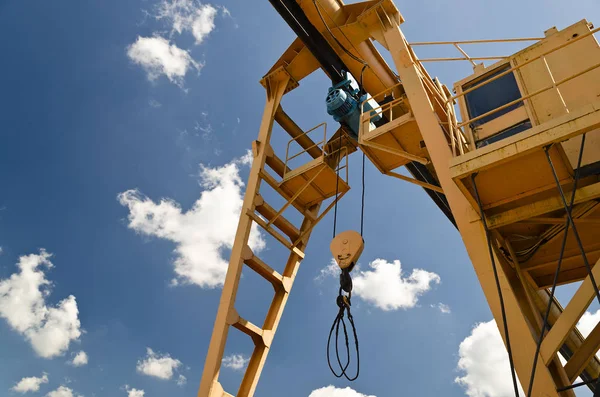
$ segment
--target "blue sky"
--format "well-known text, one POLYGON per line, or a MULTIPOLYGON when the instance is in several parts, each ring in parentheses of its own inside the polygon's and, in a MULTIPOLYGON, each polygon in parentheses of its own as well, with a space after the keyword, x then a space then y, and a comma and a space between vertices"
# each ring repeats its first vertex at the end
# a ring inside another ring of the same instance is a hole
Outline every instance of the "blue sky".
MULTIPOLYGON (((18 389, 39 396, 192 396, 196 393, 220 295, 219 281, 223 275, 248 167, 244 157, 258 129, 264 103, 264 89, 257 83, 295 37, 267 1, 223 1, 200 4, 188 0, 88 1, 5 1, 0 1, 0 34, 4 37, 0 79, 0 247, 0 395, 20 395, 18 389)), ((457 368, 461 356, 482 358, 477 343, 494 336, 494 327, 472 328, 492 318, 459 235, 421 189, 384 177, 369 163, 366 170, 365 246, 359 275, 363 288, 353 308, 361 345, 361 377, 351 384, 333 378, 323 355, 328 329, 335 314, 336 277, 327 276, 332 219, 330 215, 315 229, 255 395, 296 397, 333 395, 333 388, 351 388, 367 396, 430 395, 504 397, 510 378, 470 372, 473 367, 457 368), (392 281, 395 297, 375 293, 378 275, 392 281), (410 279, 411 273, 427 285, 418 289, 410 279)), ((600 5, 594 0, 583 0, 569 4, 556 0, 505 1, 499 2, 429 0, 397 3, 405 18, 404 32, 411 41, 539 36, 552 25, 561 28, 585 18, 600 23, 600 5)), ((305 129, 327 120, 334 132, 335 124, 325 112, 324 99, 329 84, 323 73, 315 73, 284 99, 285 110, 305 129)), ((244 272, 237 308, 247 318, 259 324, 266 312, 271 288, 252 274, 244 272)), ((233 332, 226 349, 229 367, 222 368, 221 383, 234 394, 241 379, 239 367, 252 350, 246 336, 233 332)), ((340 204, 338 230, 359 228, 360 157, 351 159, 350 192, 340 204)), ((269 236, 255 234, 253 244, 264 260, 277 268, 285 253, 269 236)), ((431 64, 428 71, 448 85, 470 73, 469 64, 431 64)), ((521 47, 501 46, 470 50, 472 54, 503 55, 521 47)), ((289 139, 277 127, 273 132, 277 151, 289 139)), ((361 395, 337 389, 340 397, 361 395)), ((448 55, 447 50, 439 49, 435 56, 448 55)))

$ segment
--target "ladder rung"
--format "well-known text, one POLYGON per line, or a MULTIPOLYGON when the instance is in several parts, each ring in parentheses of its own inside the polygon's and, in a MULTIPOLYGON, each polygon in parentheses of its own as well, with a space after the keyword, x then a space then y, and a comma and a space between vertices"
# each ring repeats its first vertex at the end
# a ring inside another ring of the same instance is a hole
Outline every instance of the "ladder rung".
MULTIPOLYGON (((300 235, 299 231, 291 222, 281 215, 274 220, 273 224, 283 232, 290 238, 292 242, 297 240, 300 235)), ((268 204, 260 194, 255 197, 256 211, 264 217, 270 222, 278 212, 268 204)))
POLYGON ((240 317, 239 317, 237 322, 233 324, 234 327, 254 339, 258 338, 258 339, 262 340, 262 336, 263 330, 251 322, 240 317))
POLYGON ((267 223, 263 220, 256 214, 252 211, 248 210, 247 215, 249 216, 258 224, 287 248, 292 251, 296 254, 302 259, 304 258, 304 253, 279 233, 271 227, 267 225, 267 223))
MULTIPOLYGON (((279 186, 277 182, 273 177, 263 170, 260 170, 260 177, 264 180, 288 202, 291 197, 286 194, 279 186)), ((304 208, 294 201, 292 204, 299 212, 309 219, 314 221, 316 218, 310 211, 304 208)))
POLYGON ((243 318, 238 314, 236 309, 232 308, 228 315, 227 320, 228 324, 232 326, 247 335, 251 337, 255 344, 256 345, 261 345, 269 347, 271 343, 273 335, 273 332, 269 330, 264 330, 251 322, 243 318))
POLYGON ((246 246, 242 252, 242 256, 244 263, 257 273, 268 281, 277 289, 283 288, 288 294, 291 287, 290 278, 283 276, 275 270, 270 267, 254 254, 249 246, 246 246))

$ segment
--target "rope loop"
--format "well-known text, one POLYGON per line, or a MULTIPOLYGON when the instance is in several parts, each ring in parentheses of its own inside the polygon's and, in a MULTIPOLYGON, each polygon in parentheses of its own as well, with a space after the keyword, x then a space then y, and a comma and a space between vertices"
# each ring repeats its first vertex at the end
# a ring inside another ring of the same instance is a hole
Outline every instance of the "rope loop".
POLYGON ((353 317, 350 310, 351 304, 351 298, 352 282, 349 272, 345 268, 340 276, 340 286, 336 302, 339 309, 330 330, 327 343, 327 359, 328 365, 332 373, 338 378, 344 377, 351 382, 358 378, 360 366, 359 343, 353 317), (346 372, 351 363, 350 344, 347 328, 344 318, 345 312, 351 327, 355 344, 357 364, 356 374, 352 377, 346 372), (338 365, 340 369, 339 373, 332 367, 330 356, 330 344, 335 329, 335 352, 338 365), (339 351, 339 336, 340 322, 344 335, 344 339, 346 350, 346 362, 342 363, 339 351), (348 295, 344 295, 343 291, 347 291, 348 295))

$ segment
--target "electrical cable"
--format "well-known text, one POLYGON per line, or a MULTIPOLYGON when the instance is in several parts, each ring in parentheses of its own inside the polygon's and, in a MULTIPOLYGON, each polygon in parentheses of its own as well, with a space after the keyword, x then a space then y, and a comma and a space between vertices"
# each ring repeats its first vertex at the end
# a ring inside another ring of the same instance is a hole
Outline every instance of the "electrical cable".
POLYGON ((364 226, 364 219, 365 197, 365 154, 363 150, 362 161, 362 185, 361 206, 360 227, 360 232, 361 236, 363 236, 364 226))
POLYGON ((339 130, 340 133, 338 141, 338 163, 336 167, 336 186, 334 208, 333 232, 333 239, 336 235, 337 215, 338 202, 339 186, 339 175, 340 169, 339 164, 341 161, 341 156, 342 134, 342 129, 339 130))
MULTIPOLYGON (((578 246, 581 253, 584 264, 587 270, 598 301, 600 304, 600 293, 587 258, 582 242, 571 214, 568 210, 568 205, 555 168, 549 152, 551 145, 545 148, 545 153, 553 174, 564 208, 565 208, 568 221, 571 225, 571 227, 578 246)), ((586 134, 583 134, 582 139, 582 147, 584 146, 586 134)))
MULTIPOLYGON (((555 272, 552 286, 550 292, 550 296, 543 320, 543 324, 537 342, 536 349, 533 361, 528 389, 527 393, 527 397, 531 397, 533 389, 533 387, 539 354, 544 336, 545 332, 549 325, 548 321, 558 280, 566 246, 568 235, 570 222, 567 218, 560 252, 555 272)), ((572 192, 570 200, 570 205, 566 210, 570 215, 574 205, 575 195, 580 175, 579 170, 581 166, 582 158, 585 142, 585 133, 582 139, 577 166, 575 173, 572 192)))
POLYGON ((573 389, 578 387, 587 385, 595 382, 600 381, 600 378, 596 378, 598 379, 593 379, 586 381, 579 382, 562 388, 557 389, 557 392, 561 392, 573 389))
POLYGON ((494 255, 488 227, 485 215, 475 180, 476 174, 472 174, 471 179, 484 228, 488 245, 489 255, 491 260, 494 276, 499 298, 502 318, 507 350, 513 383, 514 391, 516 397, 519 397, 519 393, 511 345, 510 340, 507 320, 504 301, 494 255))

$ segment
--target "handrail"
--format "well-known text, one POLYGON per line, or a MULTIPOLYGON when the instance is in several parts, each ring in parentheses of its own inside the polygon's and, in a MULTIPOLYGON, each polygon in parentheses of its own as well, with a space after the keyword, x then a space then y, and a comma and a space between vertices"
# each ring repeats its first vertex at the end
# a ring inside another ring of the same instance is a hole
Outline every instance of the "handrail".
POLYGON ((544 38, 513 38, 511 39, 489 39, 477 40, 455 41, 451 41, 429 42, 419 42, 409 43, 410 46, 440 45, 468 44, 494 43, 501 42, 511 42, 534 41, 538 41, 544 38))
POLYGON ((418 62, 433 62, 456 61, 462 61, 466 60, 470 61, 477 60, 501 60, 506 59, 509 57, 507 56, 500 56, 496 57, 490 56, 488 57, 460 57, 438 58, 425 58, 423 59, 419 58, 418 62))
POLYGON ((428 62, 461 61, 469 61, 474 67, 478 65, 473 61, 493 61, 507 59, 507 56, 495 56, 471 57, 461 48, 459 44, 471 44, 494 43, 514 42, 533 41, 538 41, 543 39, 541 38, 517 38, 513 39, 497 39, 477 40, 455 41, 425 42, 421 42, 409 43, 410 46, 453 45, 464 57, 426 58, 419 59, 419 63, 428 62))
POLYGON ((314 127, 291 139, 288 143, 286 149, 286 159, 284 165, 284 177, 287 172, 288 168, 287 166, 289 161, 297 157, 311 149, 315 147, 319 148, 319 145, 323 145, 320 147, 323 157, 325 154, 325 144, 327 140, 327 123, 323 122, 314 127), (301 137, 306 135, 322 126, 324 127, 324 136, 322 141, 316 142, 312 145, 302 150, 298 153, 290 157, 289 155, 290 145, 301 137))
POLYGON ((361 111, 362 109, 362 105, 372 99, 374 99, 385 93, 390 92, 394 89, 401 86, 402 84, 402 82, 398 82, 392 86, 387 88, 376 94, 371 96, 371 97, 364 100, 360 103, 361 107, 361 111))
POLYGON ((340 152, 340 160, 336 166, 335 170, 336 172, 337 173, 343 169, 345 169, 345 172, 346 176, 344 180, 347 184, 348 182, 348 178, 349 174, 348 169, 349 169, 348 154, 348 147, 346 146, 340 146, 340 147, 330 153, 326 153, 326 157, 331 156, 338 152, 340 152), (343 162, 341 160, 342 152, 346 152, 343 156, 345 159, 345 165, 341 166, 339 165, 343 162))
POLYGON ((527 65, 539 59, 543 56, 545 56, 565 47, 574 43, 580 40, 596 33, 600 31, 599 27, 588 32, 583 35, 579 36, 572 40, 564 43, 545 52, 540 55, 525 62, 519 65, 512 67, 509 69, 492 78, 470 88, 448 99, 448 102, 452 102, 461 97, 473 91, 474 90, 483 86, 527 65))
POLYGON ((454 127, 461 131, 463 127, 514 105, 525 101, 535 96, 552 89, 556 89, 566 111, 570 112, 558 87, 563 84, 595 69, 600 67, 600 62, 594 65, 556 82, 546 59, 546 56, 590 36, 600 31, 600 28, 596 28, 558 46, 546 51, 541 54, 518 65, 512 66, 505 71, 491 78, 473 86, 445 100, 448 104, 452 104, 458 99, 473 91, 482 87, 506 75, 522 68, 538 60, 542 60, 550 77, 552 84, 521 97, 498 107, 478 116, 456 124, 454 127))
POLYGON ((346 170, 345 182, 347 183, 349 174, 348 173, 348 146, 342 146, 332 151, 326 151, 327 141, 327 123, 323 122, 314 127, 291 139, 288 143, 286 149, 286 159, 284 165, 284 172, 283 177, 284 179, 288 171, 288 165, 289 161, 307 152, 311 149, 315 147, 320 149, 324 158, 331 156, 339 152, 346 152, 342 155, 345 157, 346 164, 340 167, 341 159, 336 166, 335 171, 346 170), (320 127, 324 127, 323 140, 316 142, 312 145, 291 156, 289 155, 290 145, 301 137, 314 131, 320 127))

